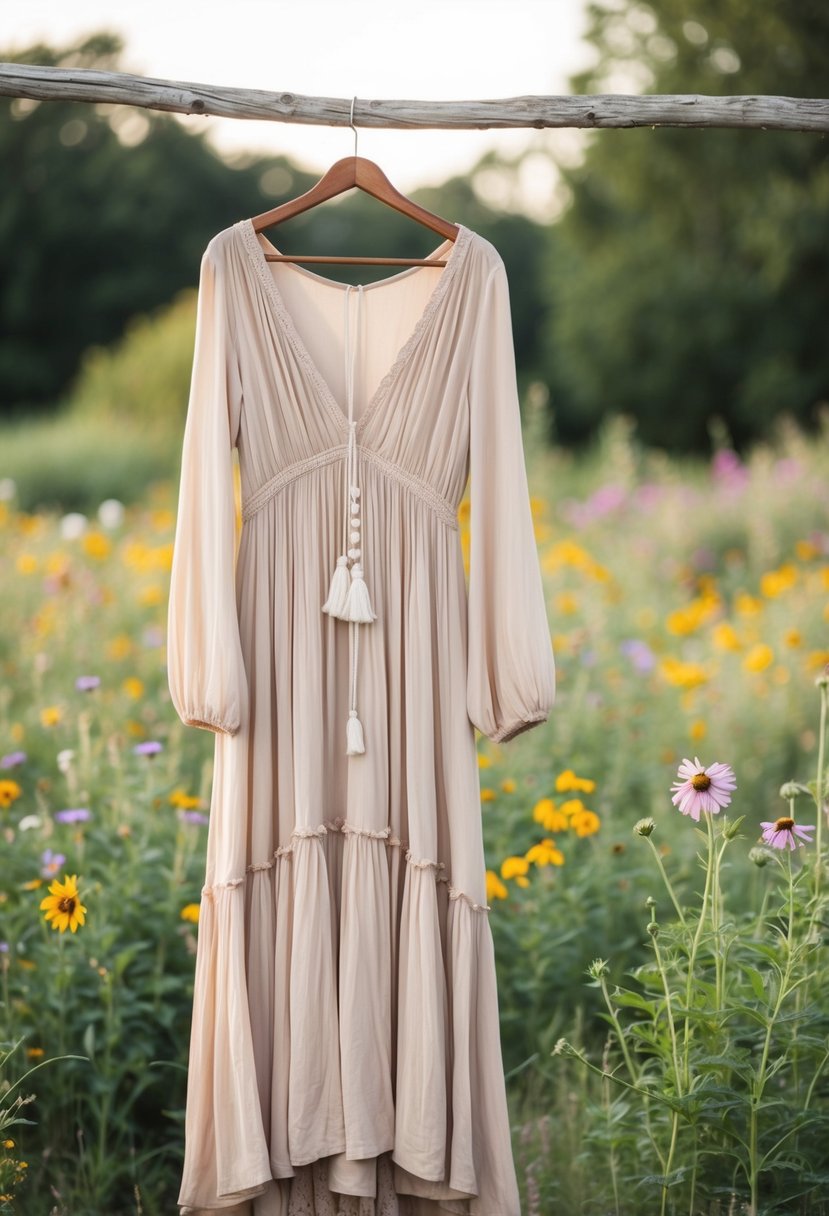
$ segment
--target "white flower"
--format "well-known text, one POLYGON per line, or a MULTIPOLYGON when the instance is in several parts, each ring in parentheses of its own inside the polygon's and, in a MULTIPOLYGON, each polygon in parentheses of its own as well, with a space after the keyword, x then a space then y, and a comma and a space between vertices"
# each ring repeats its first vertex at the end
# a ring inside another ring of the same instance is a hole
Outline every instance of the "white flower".
POLYGON ((8 477, 0 478, 0 501, 9 501, 15 497, 17 491, 16 484, 12 478, 8 477))
POLYGON ((75 512, 71 512, 62 517, 59 524, 59 528, 61 537, 66 540, 71 540, 80 537, 86 530, 88 522, 86 516, 81 513, 75 512))
POLYGON ((98 509, 98 517, 102 525, 109 529, 114 529, 121 525, 123 520, 125 511, 123 503, 116 499, 111 498, 102 502, 98 509))
POLYGON ((21 831, 26 831, 32 829, 39 828, 42 824, 41 816, 34 814, 26 815, 19 821, 18 828, 21 831))
POLYGON ((57 763, 60 770, 65 774, 69 772, 76 752, 72 749, 65 749, 57 754, 57 763))

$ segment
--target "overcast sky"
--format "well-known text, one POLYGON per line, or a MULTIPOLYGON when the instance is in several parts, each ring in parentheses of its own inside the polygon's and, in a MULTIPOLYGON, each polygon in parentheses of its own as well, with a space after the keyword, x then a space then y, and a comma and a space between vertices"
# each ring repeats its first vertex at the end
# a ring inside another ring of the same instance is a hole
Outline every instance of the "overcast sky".
MULTIPOLYGON (((60 47, 82 36, 108 29, 124 39, 123 70, 148 77, 343 98, 481 99, 569 92, 568 76, 593 60, 591 48, 581 39, 585 21, 584 0, 424 0, 408 6, 393 0, 182 0, 70 0, 0 0, 0 55, 22 49, 40 40, 60 47)), ((413 131, 364 129, 358 134, 358 152, 376 161, 403 193, 465 169, 491 146, 512 154, 528 146, 574 148, 582 133, 569 130, 413 131)), ((347 128, 187 116, 186 124, 210 129, 212 142, 222 150, 247 149, 290 156, 304 168, 322 174, 337 158, 354 153, 354 134, 347 128)), ((526 175, 526 210, 542 214, 555 180, 541 171, 526 175)))

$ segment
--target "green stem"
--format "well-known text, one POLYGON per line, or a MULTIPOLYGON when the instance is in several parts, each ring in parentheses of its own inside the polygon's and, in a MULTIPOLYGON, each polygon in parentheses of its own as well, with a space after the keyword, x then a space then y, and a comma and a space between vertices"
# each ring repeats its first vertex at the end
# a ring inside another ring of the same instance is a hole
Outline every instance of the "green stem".
POLYGON ((605 978, 601 975, 600 980, 601 990, 612 1021, 613 1028, 616 1033, 620 1048, 631 1076, 631 1080, 635 1082, 639 1077, 634 1065, 624 1034, 609 996, 605 978))
POLYGON ((816 823, 815 852, 816 857, 815 870, 815 902, 817 903, 820 890, 821 876, 823 865, 822 845, 823 807, 823 784, 825 757, 826 723, 827 715, 827 688, 825 684, 820 685, 820 710, 819 739, 816 784, 817 819, 816 823))
POLYGON ((616 1155, 611 1133, 612 1129, 609 1090, 607 1079, 602 1082, 603 1094, 603 1100, 605 1108, 608 1132, 609 1154, 609 1161, 614 1200, 614 1205, 616 1216, 620 1216, 619 1196, 616 1155))
POLYGON ((723 1009, 724 971, 724 959, 722 951, 720 934, 722 906, 722 895, 720 879, 721 862, 729 840, 725 837, 715 857, 713 878, 712 911, 712 927, 714 938, 715 986, 715 999, 717 1012, 723 1009))
MULTIPOLYGON (((671 1139, 665 1173, 666 1177, 670 1170, 677 1139, 678 1123, 678 1111, 672 1112, 672 1124, 671 1139)), ((661 1203, 660 1216, 665 1216, 668 1193, 668 1186, 667 1182, 662 1185, 662 1199, 661 1203)))
POLYGON ((787 857, 789 885, 789 910, 787 934, 787 955, 785 968, 780 978, 774 1010, 768 1020, 761 1059, 753 1088, 751 1103, 749 1137, 749 1178, 751 1195, 750 1208, 750 1216, 757 1216, 759 1171, 758 1150, 758 1120, 759 1108, 766 1082, 766 1072, 773 1028, 788 990, 788 982, 791 974, 794 912, 794 901, 791 850, 787 857))
POLYGON ((673 904, 680 922, 684 928, 687 927, 686 921, 681 907, 676 897, 672 886, 669 880, 659 853, 650 836, 646 838, 652 850, 665 885, 673 904))
MULTIPOLYGON (((713 833, 710 815, 706 815, 706 821, 708 832, 708 860, 706 868, 706 880, 700 908, 699 917, 689 956, 686 983, 686 995, 685 1004, 686 1010, 690 1010, 691 997, 696 957, 704 923, 712 876, 713 833)), ((690 1087, 690 1052, 689 1048, 690 1026, 690 1013, 686 1013, 685 1019, 683 1048, 684 1056, 684 1070, 686 1087, 690 1087)))

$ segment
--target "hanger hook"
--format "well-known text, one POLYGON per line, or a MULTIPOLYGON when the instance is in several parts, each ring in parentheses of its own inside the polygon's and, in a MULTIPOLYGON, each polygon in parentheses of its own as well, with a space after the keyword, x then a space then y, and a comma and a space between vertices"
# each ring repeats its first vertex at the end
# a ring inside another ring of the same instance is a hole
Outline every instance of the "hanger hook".
POLYGON ((354 157, 357 158, 357 129, 354 123, 354 108, 356 100, 356 94, 352 99, 349 124, 354 131, 355 142, 354 143, 354 157))

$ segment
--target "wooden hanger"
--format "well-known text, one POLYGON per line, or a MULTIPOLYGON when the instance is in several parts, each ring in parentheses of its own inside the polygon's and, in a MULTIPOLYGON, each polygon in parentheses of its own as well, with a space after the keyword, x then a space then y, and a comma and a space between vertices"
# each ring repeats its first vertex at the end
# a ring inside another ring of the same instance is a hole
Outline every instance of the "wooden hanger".
MULTIPOLYGON (((424 208, 397 190, 376 163, 366 158, 357 156, 357 129, 353 121, 355 97, 352 101, 350 123, 355 134, 354 156, 343 158, 334 163, 309 191, 251 219, 252 228, 257 232, 288 219, 309 209, 354 187, 358 188, 452 241, 456 239, 459 229, 457 225, 424 208)), ((446 259, 426 258, 357 257, 314 255, 295 255, 262 251, 267 261, 318 262, 343 264, 445 266, 446 259)))

